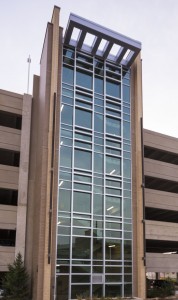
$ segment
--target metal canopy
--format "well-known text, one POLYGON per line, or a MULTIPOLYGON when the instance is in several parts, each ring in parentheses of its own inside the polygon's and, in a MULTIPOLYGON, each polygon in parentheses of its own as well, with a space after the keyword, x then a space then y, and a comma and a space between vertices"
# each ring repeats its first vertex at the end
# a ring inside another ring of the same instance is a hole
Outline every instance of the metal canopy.
POLYGON ((128 68, 130 67, 137 56, 141 49, 141 44, 140 42, 127 37, 121 34, 101 26, 76 15, 70 14, 69 20, 64 39, 64 45, 70 45, 76 47, 76 48, 94 56, 97 56, 103 59, 106 59, 118 64, 120 64, 128 68), (85 39, 88 34, 92 35, 93 39, 92 44, 85 43, 85 39), (74 30, 78 30, 77 38, 73 39, 72 35, 74 30), (119 49, 115 53, 111 52, 114 47, 119 49), (101 46, 101 42, 105 43, 105 44, 102 50, 101 46))

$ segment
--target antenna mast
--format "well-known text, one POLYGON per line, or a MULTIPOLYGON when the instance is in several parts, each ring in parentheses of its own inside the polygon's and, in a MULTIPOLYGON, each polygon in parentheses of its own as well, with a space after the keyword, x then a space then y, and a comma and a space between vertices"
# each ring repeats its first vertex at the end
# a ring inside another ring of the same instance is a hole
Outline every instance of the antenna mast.
POLYGON ((27 88, 27 95, 29 92, 29 85, 30 73, 30 69, 31 59, 30 54, 27 60, 28 66, 28 75, 27 88))

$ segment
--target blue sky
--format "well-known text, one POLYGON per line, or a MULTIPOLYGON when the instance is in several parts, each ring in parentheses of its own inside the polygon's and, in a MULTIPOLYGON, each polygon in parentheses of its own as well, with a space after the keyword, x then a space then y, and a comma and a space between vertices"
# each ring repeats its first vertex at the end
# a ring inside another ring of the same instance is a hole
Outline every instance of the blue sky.
POLYGON ((128 36, 134 39, 141 41, 142 45, 143 75, 143 96, 144 118, 144 127, 153 130, 166 134, 178 137, 178 124, 177 120, 178 110, 178 63, 177 59, 178 47, 178 36, 177 32, 178 24, 178 0, 172 0, 79 0, 10 0, 8 1, 0 0, 0 38, 1 42, 0 59, 0 88, 19 93, 25 93, 27 90, 27 83, 28 69, 27 58, 30 54, 32 59, 30 77, 30 94, 32 91, 32 86, 33 74, 39 74, 39 65, 42 46, 47 22, 50 21, 54 5, 61 7, 60 25, 65 29, 70 12, 71 12, 128 36))

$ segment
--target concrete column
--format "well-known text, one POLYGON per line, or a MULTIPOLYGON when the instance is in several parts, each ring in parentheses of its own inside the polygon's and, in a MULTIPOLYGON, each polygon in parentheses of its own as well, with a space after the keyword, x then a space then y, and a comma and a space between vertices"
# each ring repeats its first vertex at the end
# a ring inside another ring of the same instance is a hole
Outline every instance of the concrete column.
POLYGON ((23 97, 22 120, 21 140, 20 153, 19 179, 18 190, 18 198, 17 217, 16 238, 16 242, 15 254, 16 256, 19 251, 22 255, 24 260, 25 248, 26 225, 27 202, 28 179, 29 165, 29 157, 30 139, 31 117, 31 113, 32 97, 29 95, 25 94, 23 97))

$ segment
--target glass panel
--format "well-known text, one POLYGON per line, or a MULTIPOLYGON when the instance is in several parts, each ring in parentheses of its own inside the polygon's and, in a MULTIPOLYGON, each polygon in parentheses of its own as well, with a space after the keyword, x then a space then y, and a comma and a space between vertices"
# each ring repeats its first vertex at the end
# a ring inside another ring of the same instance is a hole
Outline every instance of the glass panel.
POLYGON ((91 136, 80 133, 75 133, 75 138, 80 139, 86 140, 87 141, 91 141, 92 139, 92 137, 91 136))
POLYGON ((92 166, 92 156, 91 152, 89 152, 82 150, 75 149, 75 155, 74 164, 76 168, 87 169, 87 170, 91 170, 92 166))
POLYGON ((65 123, 71 125, 73 124, 73 107, 66 105, 62 104, 61 111, 61 123, 65 123))
POLYGON ((68 300, 68 293, 69 279, 69 275, 59 275, 61 276, 57 276, 56 285, 56 296, 57 298, 55 299, 59 299, 68 300))
POLYGON ((105 233, 106 237, 111 238, 121 238, 122 237, 122 233, 119 231, 114 231, 108 230, 110 231, 106 230, 105 233))
POLYGON ((101 221, 102 219, 102 217, 98 217, 97 215, 97 219, 99 220, 93 220, 93 228, 103 228, 103 221, 101 221))
POLYGON ((109 194, 119 196, 121 195, 121 190, 112 188, 106 188, 106 194, 109 194))
POLYGON ((76 235, 81 236, 82 235, 87 236, 91 236, 91 229, 85 228, 79 228, 73 227, 73 235, 76 235))
POLYGON ((72 148, 70 147, 61 146, 60 153, 60 165, 66 167, 71 168, 72 166, 72 148))
POLYGON ((114 116, 119 117, 121 116, 121 112, 113 110, 107 109, 106 110, 106 114, 109 114, 114 116))
POLYGON ((84 184, 74 183, 74 189, 76 189, 86 191, 91 191, 91 185, 84 184))
POLYGON ((60 189, 59 192, 59 210, 64 211, 70 211, 71 199, 71 192, 70 190, 66 190, 60 189))
POLYGON ((72 141, 73 143, 72 139, 68 139, 68 138, 61 137, 60 142, 60 146, 63 145, 72 146, 72 141))
POLYGON ((95 104, 103 106, 104 104, 103 100, 96 98, 95 99, 95 104))
POLYGON ((103 215, 103 195, 98 194, 94 194, 93 197, 93 212, 94 214, 103 215))
POLYGON ((121 133, 121 121, 118 119, 112 118, 107 116, 106 119, 106 133, 114 135, 119 135, 120 137, 121 133))
POLYGON ((91 267, 89 266, 83 265, 81 266, 72 266, 72 273, 90 273, 90 271, 91 267))
POLYGON ((120 275, 106 275, 105 277, 105 281, 108 282, 112 282, 119 283, 120 282, 121 284, 122 280, 122 276, 120 275))
POLYGON ((93 238, 93 259, 103 259, 103 240, 101 239, 93 238))
POLYGON ((70 258, 70 237, 68 236, 58 236, 57 241, 57 256, 58 260, 60 258, 66 259, 70 258))
POLYGON ((103 132, 104 128, 104 116, 100 114, 95 113, 94 116, 94 130, 99 132, 103 132))
POLYGON ((75 102, 76 104, 77 105, 85 108, 92 109, 92 104, 91 104, 84 102, 76 100, 75 102))
POLYGON ((106 228, 109 229, 119 229, 117 230, 121 229, 121 224, 120 223, 110 222, 106 222, 106 228))
POLYGON ((68 66, 63 66, 63 70, 62 81, 68 83, 72 85, 74 84, 74 73, 73 68, 67 67, 68 66))
POLYGON ((125 85, 123 85, 123 101, 129 103, 130 103, 130 87, 125 85))
POLYGON ((87 94, 81 93, 77 91, 76 94, 76 98, 78 98, 90 101, 91 103, 92 99, 92 96, 91 96, 87 94))
POLYGON ((104 90, 104 88, 103 79, 99 77, 95 77, 95 92, 101 94, 103 94, 104 90))
POLYGON ((120 188, 121 186, 121 182, 120 181, 106 180, 106 185, 109 186, 116 187, 120 188))
POLYGON ((121 156, 121 151, 119 150, 114 149, 110 148, 107 147, 106 150, 107 153, 121 156))
POLYGON ((123 159, 123 169, 124 177, 131 178, 131 161, 127 159, 123 159))
POLYGON ((92 73, 89 73, 78 69, 76 73, 76 84, 83 87, 90 89, 92 89, 92 73))
POLYGON ((60 175, 60 179, 67 180, 71 181, 71 173, 63 172, 61 170, 60 175))
POLYGON ((73 104, 73 99, 65 96, 62 96, 62 102, 68 104, 73 104))
POLYGON ((109 107, 119 110, 121 110, 121 105, 119 104, 107 101, 106 103, 107 107, 109 107))
POLYGON ((75 123, 78 127, 79 126, 90 128, 92 127, 92 113, 88 111, 82 110, 83 109, 76 108, 75 111, 75 123))
POLYGON ((72 91, 68 89, 63 88, 62 90, 62 94, 65 96, 68 96, 73 98, 74 94, 73 91, 72 91))
POLYGON ((89 238, 81 237, 73 237, 72 240, 72 256, 73 258, 84 259, 90 259, 90 247, 91 239, 89 238))
POLYGON ((88 297, 90 294, 90 285, 72 285, 71 288, 71 299, 77 299, 78 294, 79 295, 83 298, 88 297))
POLYGON ((125 260, 130 259, 132 259, 132 242, 129 240, 125 240, 124 243, 124 258, 125 260))
POLYGON ((61 136, 70 137, 72 137, 72 131, 67 130, 63 129, 61 129, 61 136))
POLYGON ((124 198, 124 215, 126 218, 130 218, 131 216, 131 199, 127 198, 124 198))
POLYGON ((58 234, 65 235, 70 235, 70 227, 68 227, 58 226, 58 234))
POLYGON ((66 218, 60 217, 59 216, 57 225, 64 225, 67 226, 65 225, 70 226, 70 220, 71 222, 70 218, 66 218))
POLYGON ((79 219, 73 219, 73 226, 76 226, 89 227, 91 226, 91 221, 87 220, 79 219))
POLYGON ((87 143, 83 142, 75 141, 75 146, 78 147, 89 149, 91 149, 92 148, 92 144, 91 143, 87 143))
POLYGON ((91 183, 92 179, 91 177, 81 175, 75 174, 74 176, 74 180, 78 181, 91 183))
POLYGON ((122 273, 122 267, 114 266, 110 267, 106 267, 105 270, 106 273, 122 273))
POLYGON ((130 123, 129 122, 125 122, 124 120, 123 125, 123 134, 124 138, 129 139, 131 138, 130 133, 130 123))
POLYGON ((119 198, 114 197, 110 196, 106 196, 106 215, 119 216, 121 215, 121 199, 119 198))
POLYGON ((106 94, 114 97, 121 98, 121 84, 119 82, 115 82, 108 79, 106 81, 106 94))
POLYGON ((81 212, 90 213, 91 201, 91 194, 87 193, 79 192, 74 192, 74 198, 73 202, 74 201, 73 205, 74 207, 73 206, 74 211, 81 212))
POLYGON ((94 153, 94 171, 99 173, 103 173, 103 155, 98 153, 94 153))
POLYGON ((127 297, 131 297, 132 295, 132 285, 130 284, 125 284, 124 287, 124 296, 127 297))
POLYGON ((118 148, 121 148, 121 144, 122 143, 109 140, 106 140, 106 145, 111 146, 118 148))
POLYGON ((122 246, 121 240, 111 239, 106 239, 105 243, 106 259, 113 260, 120 260, 121 258, 121 253, 122 249, 121 244, 122 246))
POLYGON ((85 275, 81 274, 83 275, 72 275, 72 283, 89 283, 90 281, 90 275, 85 275))
POLYGON ((121 173, 121 159, 119 158, 114 157, 110 156, 107 155, 106 158, 106 173, 112 175, 120 175, 121 173))

